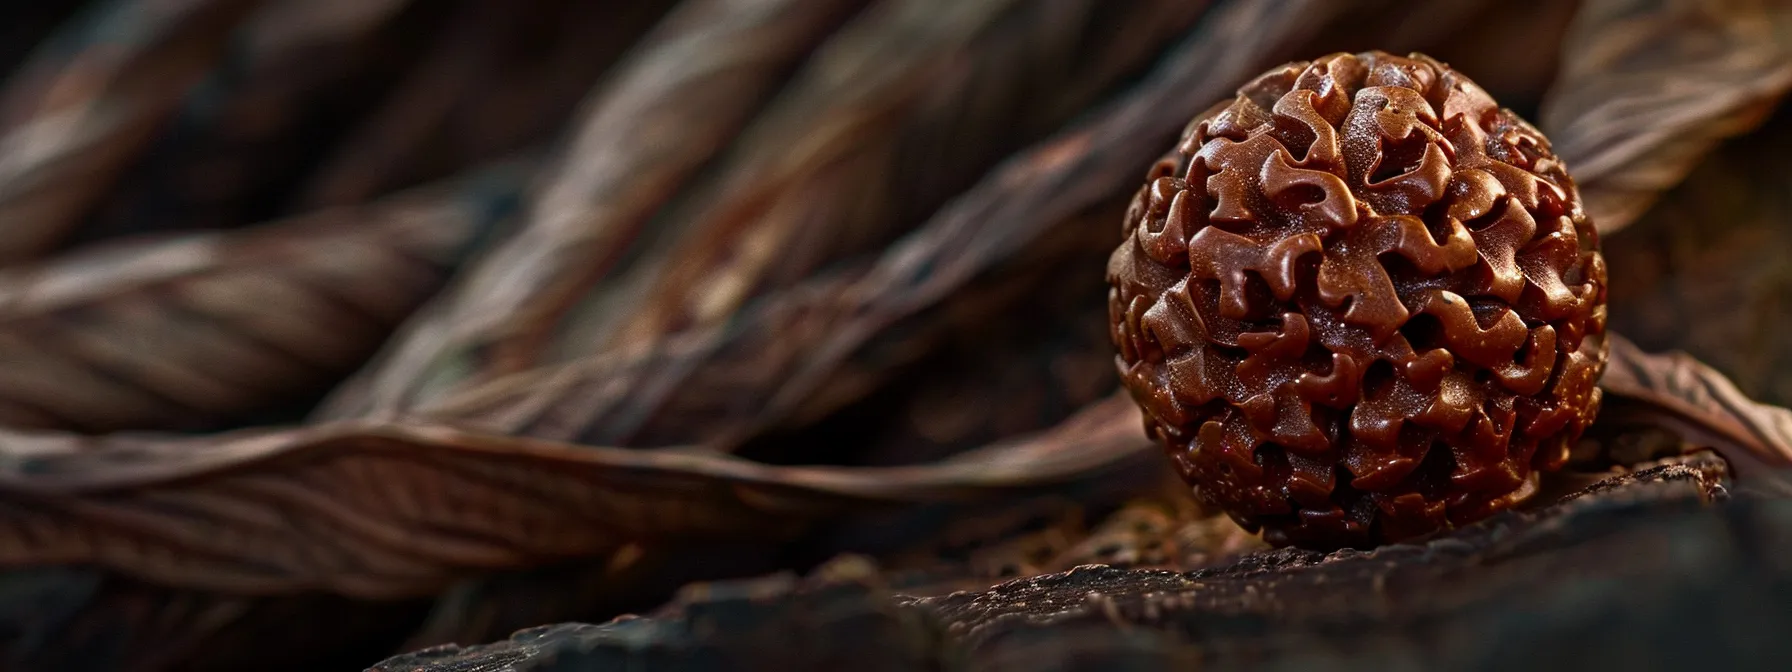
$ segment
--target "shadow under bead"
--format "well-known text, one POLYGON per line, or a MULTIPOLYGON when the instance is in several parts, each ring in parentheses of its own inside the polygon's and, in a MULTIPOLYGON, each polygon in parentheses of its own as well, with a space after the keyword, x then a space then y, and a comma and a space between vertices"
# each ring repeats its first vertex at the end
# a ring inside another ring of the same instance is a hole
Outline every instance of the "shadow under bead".
POLYGON ((1428 57, 1373 53, 1333 55, 1274 68, 1192 121, 1177 148, 1150 169, 1124 220, 1125 239, 1109 260, 1110 318, 1122 380, 1145 412, 1145 425, 1200 497, 1275 544, 1326 548, 1377 545, 1467 524, 1522 501, 1535 492, 1538 473, 1558 469, 1600 405, 1596 383, 1605 363, 1605 267, 1572 179, 1540 133, 1451 68, 1428 57))

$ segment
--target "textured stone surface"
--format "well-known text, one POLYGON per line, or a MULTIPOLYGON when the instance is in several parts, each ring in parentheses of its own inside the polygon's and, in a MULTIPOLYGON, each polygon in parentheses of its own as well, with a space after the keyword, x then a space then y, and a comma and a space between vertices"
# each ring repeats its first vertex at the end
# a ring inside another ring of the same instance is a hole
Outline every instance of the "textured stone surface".
POLYGON ((1340 54, 1276 68, 1241 88, 1236 98, 1195 118, 1178 147, 1152 168, 1125 219, 1126 238, 1109 261, 1110 314, 1124 382, 1147 413, 1146 425, 1201 496, 1273 543, 1321 547, 1373 545, 1473 522, 1531 495, 1537 472, 1557 469, 1600 405, 1596 383, 1605 359, 1605 267, 1573 183, 1541 134, 1459 74, 1430 58, 1340 54))

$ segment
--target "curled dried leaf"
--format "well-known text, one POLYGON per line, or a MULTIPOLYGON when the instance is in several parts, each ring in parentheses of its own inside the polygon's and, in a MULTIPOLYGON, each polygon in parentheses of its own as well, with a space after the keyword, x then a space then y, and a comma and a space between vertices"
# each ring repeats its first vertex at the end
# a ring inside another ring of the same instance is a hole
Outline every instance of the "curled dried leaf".
POLYGON ((1606 241, 1610 266, 1610 325, 1647 351, 1683 350, 1726 375, 1743 392, 1756 400, 1779 405, 1792 404, 1792 340, 1783 336, 1792 332, 1792 267, 1786 263, 1786 250, 1792 250, 1792 227, 1787 226, 1786 212, 1792 211, 1792 160, 1762 148, 1792 146, 1792 107, 1785 107, 1762 129, 1725 143, 1629 228, 1606 241))
POLYGON ((1776 0, 1587 0, 1570 28, 1557 81, 1544 102, 1539 123, 1578 182, 1590 216, 1603 233, 1620 230, 1641 215, 1661 192, 1678 183, 1720 140, 1747 132, 1762 122, 1792 84, 1792 5, 1776 0))
POLYGON ((550 179, 532 202, 521 229, 466 271, 466 279, 403 334, 382 361, 326 403, 319 417, 341 418, 408 407, 415 398, 433 396, 441 386, 459 384, 461 376, 485 366, 514 369, 505 344, 540 342, 544 331, 595 282, 607 275, 648 221, 703 165, 715 156, 802 57, 842 19, 867 0, 779 0, 750 3, 698 0, 680 6, 646 37, 586 103, 564 158, 549 171, 550 179))
POLYGON ((462 167, 486 162, 550 138, 568 120, 581 98, 620 55, 673 3, 669 0, 648 0, 621 3, 555 0, 462 3, 411 71, 387 90, 370 95, 379 99, 379 107, 344 135, 314 176, 307 178, 298 199, 307 208, 357 203, 386 192, 436 178, 462 167))
POLYGON ((1131 401, 1114 397, 1089 407, 1051 430, 981 448, 945 462, 912 467, 852 468, 767 466, 707 451, 599 448, 465 432, 447 428, 356 421, 287 430, 251 431, 206 438, 80 437, 58 434, 0 433, 0 568, 86 563, 161 584, 249 594, 320 590, 373 599, 428 595, 467 573, 608 553, 632 543, 791 538, 810 524, 880 507, 975 500, 1099 479, 1149 452, 1131 401))
POLYGON ((1792 410, 1752 401, 1720 373, 1685 353, 1651 354, 1642 351, 1624 337, 1612 335, 1607 369, 1599 385, 1606 391, 1644 405, 1646 412, 1619 406, 1601 415, 1601 422, 1626 421, 1664 425, 1683 434, 1690 441, 1715 448, 1735 468, 1741 488, 1792 496, 1792 479, 1786 470, 1792 466, 1792 410))
POLYGON ((753 298, 800 282, 818 268, 883 244, 917 224, 1012 151, 1052 131, 1116 83, 1136 71, 1202 13, 1207 3, 1176 0, 1059 0, 1047 3, 1010 0, 885 0, 871 6, 830 38, 768 111, 746 129, 715 184, 693 202, 672 212, 670 225, 684 229, 663 253, 667 260, 625 325, 618 326, 617 348, 638 347, 669 334, 722 322, 753 298))
POLYGON ((144 156, 135 160, 73 237, 72 243, 151 231, 229 228, 271 219, 297 178, 310 168, 344 119, 362 114, 378 91, 390 86, 417 49, 393 35, 424 30, 428 23, 406 9, 412 0, 272 0, 261 2, 232 35, 229 57, 210 64, 201 84, 186 92, 173 116, 159 128, 144 156))
MULTIPOLYGON (((945 330, 963 326, 963 314, 992 319, 1028 320, 1030 316, 1010 314, 1019 297, 1041 287, 1035 273, 1000 274, 986 282, 972 283, 969 274, 952 285, 954 291, 894 312, 879 302, 895 297, 878 293, 909 290, 893 285, 881 285, 877 272, 950 252, 927 243, 894 249, 871 268, 860 266, 816 279, 748 307, 728 325, 688 331, 668 337, 651 348, 610 352, 497 378, 469 390, 432 399, 410 411, 420 418, 491 432, 604 445, 672 445, 697 442, 716 449, 728 449, 787 418, 815 419, 867 393, 902 365, 933 350, 945 330), (810 366, 822 366, 826 376, 794 382, 787 377, 810 366), (788 386, 804 396, 783 397, 788 386)), ((1099 208, 1097 217, 1076 217, 1039 234, 1047 249, 1087 241, 1091 232, 1110 233, 1111 209, 1099 208)), ((1064 256, 1047 250, 1028 252, 1025 265, 1064 256)), ((1100 249, 1110 242, 1103 237, 1099 244, 1084 249, 1100 249)), ((1098 349, 1106 369, 1106 345, 1098 349)))
POLYGON ((369 205, 328 210, 256 228, 98 247, 40 264, 0 270, 0 425, 86 431, 207 428, 314 395, 365 360, 390 330, 439 287, 468 244, 513 203, 524 179, 521 165, 509 165, 459 180, 402 194, 369 205))
POLYGON ((185 92, 200 80, 225 45, 227 35, 256 4, 253 0, 112 0, 51 40, 11 79, 0 99, 0 206, 0 265, 33 258, 57 244, 95 205, 96 198, 148 143, 158 127, 172 114, 185 92))
MULTIPOLYGON (((797 283, 822 266, 874 248, 921 219, 1010 151, 1053 129, 1114 84, 1143 66, 1156 49, 1199 15, 1204 3, 1135 0, 1103 6, 1086 0, 1056 2, 888 0, 874 4, 826 40, 766 111, 744 129, 711 183, 689 188, 655 220, 658 240, 641 243, 635 276, 613 288, 605 271, 586 269, 575 285, 553 286, 530 300, 542 309, 509 326, 450 391, 460 391, 488 379, 594 352, 638 349, 676 332, 714 326, 754 297, 797 283)), ((547 193, 537 205, 544 220, 556 211, 555 193, 547 193)), ((468 292, 488 291, 475 282, 468 292)), ((395 371, 377 374, 393 382, 395 371)))
MULTIPOLYGON (((471 422, 480 429, 562 440, 623 444, 650 431, 657 415, 697 394, 723 403, 703 407, 703 424, 669 422, 693 440, 726 449, 801 409, 815 413, 818 399, 835 406, 865 393, 880 375, 915 356, 912 338, 929 330, 909 319, 919 315, 937 321, 940 304, 1061 227, 1101 226, 1084 218, 1120 192, 1182 126, 1184 111, 1207 102, 1323 25, 1336 3, 1314 3, 1293 12, 1250 3, 1229 3, 1217 12, 1144 83, 1082 124, 1014 156, 908 236, 891 244, 873 261, 816 278, 746 308, 727 323, 672 335, 647 348, 614 351, 506 376, 418 405, 411 410, 436 422, 471 422), (849 371, 841 363, 862 355, 865 363, 849 371)), ((973 306, 988 294, 975 290, 961 297, 973 306)))

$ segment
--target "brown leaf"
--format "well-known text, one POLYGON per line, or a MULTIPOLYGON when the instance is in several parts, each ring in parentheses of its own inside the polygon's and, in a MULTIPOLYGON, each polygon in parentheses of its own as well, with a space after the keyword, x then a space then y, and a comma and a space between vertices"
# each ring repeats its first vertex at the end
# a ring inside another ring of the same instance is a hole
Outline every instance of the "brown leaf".
POLYGON ((695 0, 679 7, 648 35, 586 103, 564 159, 549 172, 552 177, 531 204, 527 220, 517 233, 468 270, 463 282, 401 336, 393 350, 320 410, 319 417, 340 418, 398 409, 448 383, 430 380, 438 370, 475 371, 485 364, 480 355, 503 343, 538 342, 544 329, 577 300, 591 282, 606 275, 647 222, 707 161, 714 157, 796 63, 842 19, 867 0, 778 0, 748 4, 723 0, 695 0))
POLYGON ((71 244, 150 231, 195 230, 238 227, 279 217, 293 182, 304 175, 347 120, 363 114, 396 79, 420 49, 410 35, 432 29, 429 12, 409 10, 413 0, 272 0, 262 2, 233 35, 230 53, 209 67, 202 84, 184 95, 171 119, 160 127, 144 157, 134 160, 88 220, 72 236, 71 244))
POLYGON ((1087 218, 1099 205, 1129 191, 1152 160, 1171 144, 1192 111, 1212 103, 1238 82, 1286 56, 1286 52, 1325 23, 1341 3, 1315 3, 1294 8, 1237 2, 1224 5, 1146 81, 1084 123, 1013 157, 913 233, 892 244, 869 266, 848 267, 752 305, 727 323, 670 336, 647 348, 611 352, 508 376, 417 406, 414 412, 439 422, 471 422, 482 430, 608 444, 629 442, 652 427, 671 427, 707 444, 728 449, 770 425, 818 402, 824 410, 863 395, 890 367, 913 360, 926 346, 912 337, 927 330, 904 320, 937 309, 950 297, 966 302, 957 312, 982 313, 982 301, 1004 294, 1000 287, 968 291, 964 287, 1060 229, 1105 226, 1087 218), (667 406, 683 405, 692 412, 657 419, 667 406), (852 357, 864 357, 859 366, 842 366, 852 357), (681 421, 702 412, 702 424, 681 421))
POLYGON ((1720 140, 1747 132, 1762 122, 1792 84, 1792 4, 1781 0, 1586 0, 1569 32, 1557 82, 1542 106, 1541 126, 1579 184, 1588 212, 1603 233, 1618 231, 1642 214, 1660 193, 1680 181, 1720 140))
POLYGON ((374 93, 381 105, 341 139, 298 197, 304 209, 355 203, 507 155, 548 139, 566 123, 583 95, 641 34, 673 4, 671 0, 596 2, 586 0, 513 0, 461 3, 445 28, 439 30, 413 70, 388 90, 374 93))
POLYGON ((669 223, 679 237, 660 252, 666 260, 616 333, 617 348, 639 347, 672 333, 717 324, 753 298, 796 284, 817 269, 880 246, 920 222, 1009 153, 1054 130, 1120 79, 1129 76, 1203 13, 1206 3, 1181 0, 886 0, 873 5, 828 40, 768 111, 746 129, 715 182, 697 199, 672 210, 669 223))
POLYGON ((35 257, 53 246, 94 207, 96 198, 145 145, 219 54, 230 32, 256 3, 252 0, 113 0, 56 37, 13 76, 0 101, 0 203, 0 266, 35 257))
MULTIPOLYGON (((1098 208, 1093 216, 1053 229, 1065 250, 1028 249, 1010 261, 1017 270, 968 284, 938 308, 904 321, 878 335, 837 368, 828 386, 739 450, 739 454, 771 460, 840 461, 851 464, 908 464, 935 460, 1002 437, 1045 427, 1117 388, 1118 378, 1107 324, 1102 260, 1117 241, 1118 209, 1098 208), (793 456, 768 452, 806 443, 821 451, 829 447, 809 437, 854 436, 859 447, 847 454, 793 456), (925 354, 901 364, 910 352, 925 354), (851 391, 869 386, 869 395, 851 391)), ((704 395, 693 388, 662 408, 633 440, 648 446, 691 431, 687 427, 711 402, 700 401, 704 395)))
POLYGON ((464 249, 516 195, 523 180, 521 166, 506 166, 469 178, 400 195, 368 206, 330 210, 247 230, 116 244, 67 255, 46 263, 0 270, 0 424, 80 430, 204 428, 313 395, 368 357, 388 331, 439 286, 464 249))
POLYGON ((875 4, 827 40, 767 111, 744 130, 713 181, 656 218, 658 243, 649 243, 638 268, 642 283, 613 293, 590 287, 600 276, 587 274, 572 303, 543 304, 555 311, 509 327, 516 335, 489 343, 482 365, 465 370, 471 379, 455 387, 465 389, 484 379, 603 350, 626 350, 687 328, 712 325, 758 293, 800 281, 822 264, 839 261, 846 253, 869 251, 925 215, 1011 150, 1052 129, 1117 80, 1142 66, 1155 49, 1198 15, 1201 3, 1133 0, 1096 11, 1089 0, 1025 3, 1012 0, 888 0, 875 4), (701 317, 686 314, 696 296, 704 297, 701 317), (619 328, 628 334, 611 347, 603 346, 619 328))
POLYGON ((247 594, 321 590, 376 600, 431 594, 465 573, 601 554, 634 543, 788 538, 814 522, 879 507, 987 499, 1100 478, 1132 460, 1152 454, 1133 402, 1117 396, 1091 406, 1052 430, 986 447, 934 465, 882 468, 772 467, 701 450, 648 451, 582 446, 387 423, 347 422, 288 430, 242 432, 207 438, 105 437, 10 432, 0 436, 0 568, 87 563, 161 584, 247 594))
POLYGON ((0 42, 0 72, 14 72, 23 61, 62 24, 84 7, 79 3, 9 3, 0 8, 0 42))
POLYGON ((1780 153, 1761 149, 1792 144, 1792 107, 1785 107, 1762 129, 1724 144, 1623 233, 1602 242, 1609 268, 1610 325, 1647 351, 1684 350, 1724 374, 1751 398, 1778 405, 1792 404, 1792 340, 1784 336, 1792 331, 1792 267, 1786 263, 1786 250, 1792 250, 1792 227, 1787 226, 1787 213, 1792 211, 1792 162, 1780 153))
POLYGON ((1620 395, 1645 405, 1647 412, 1619 406, 1602 411, 1600 422, 1631 421, 1665 425, 1683 434, 1689 441, 1714 448, 1733 466, 1740 486, 1781 495, 1792 494, 1792 480, 1785 469, 1792 464, 1792 410, 1752 401, 1736 389, 1723 375, 1684 353, 1657 355, 1642 352, 1622 336, 1608 332, 1611 348, 1609 362, 1600 386, 1611 394, 1620 395))
MULTIPOLYGON (((670 335, 651 348, 601 354, 494 379, 486 384, 431 400, 410 411, 418 417, 489 432, 606 445, 672 445, 698 442, 714 449, 729 449, 788 415, 814 419, 866 393, 894 369, 931 351, 945 329, 965 326, 963 316, 999 318, 1029 290, 1038 288, 1037 273, 1019 273, 966 287, 973 275, 1001 257, 976 262, 932 300, 890 307, 913 287, 890 279, 889 271, 959 252, 930 240, 894 248, 874 267, 848 268, 752 305, 728 325, 670 335), (811 367, 828 375, 795 380, 790 377, 811 367), (784 397, 788 385, 806 396, 784 397)), ((1049 245, 1086 240, 1113 219, 1105 208, 1098 218, 1078 217, 1038 234, 1049 245)), ((1050 266, 1018 263, 1038 270, 1050 266)))

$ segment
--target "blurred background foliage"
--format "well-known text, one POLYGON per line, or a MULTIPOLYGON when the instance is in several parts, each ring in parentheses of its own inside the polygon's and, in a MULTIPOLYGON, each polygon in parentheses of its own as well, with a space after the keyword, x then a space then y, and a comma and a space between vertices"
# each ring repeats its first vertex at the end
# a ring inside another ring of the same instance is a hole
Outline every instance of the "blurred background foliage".
MULTIPOLYGON (((1613 326, 1650 352, 1684 348, 1763 403, 1792 404, 1791 124, 1778 102, 1792 81, 1792 8, 1780 0, 1591 0, 1552 2, 1329 0, 99 0, 0 7, 0 291, 0 668, 153 669, 354 666, 423 645, 498 640, 520 627, 652 609, 689 582, 815 568, 847 552, 874 559, 892 585, 923 595, 1093 563, 1196 569, 1260 548, 1260 542, 1191 502, 1144 440, 1131 403, 1116 397, 1102 276, 1128 197, 1190 117, 1269 65, 1336 51, 1423 51, 1453 65, 1552 137, 1606 238, 1613 326)), ((1703 399, 1754 428, 1780 415, 1703 399)))

